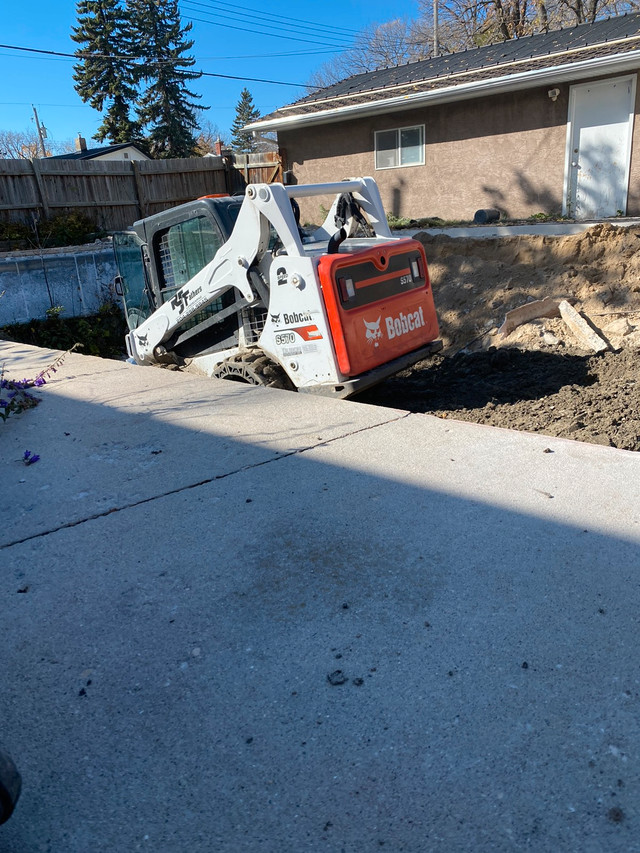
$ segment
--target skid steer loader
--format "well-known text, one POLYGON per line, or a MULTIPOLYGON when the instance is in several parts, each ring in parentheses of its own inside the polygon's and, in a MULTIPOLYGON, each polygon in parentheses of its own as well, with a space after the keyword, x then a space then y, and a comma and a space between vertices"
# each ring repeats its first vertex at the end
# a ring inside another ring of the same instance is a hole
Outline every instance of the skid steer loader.
POLYGON ((375 180, 366 177, 318 185, 249 184, 243 197, 204 197, 136 222, 132 231, 115 234, 114 243, 118 273, 116 285, 123 297, 129 330, 126 341, 129 357, 140 366, 169 363, 190 365, 207 375, 337 397, 349 397, 442 348, 424 250, 418 241, 391 236, 375 180), (300 227, 297 197, 336 195, 323 225, 307 235, 300 227))

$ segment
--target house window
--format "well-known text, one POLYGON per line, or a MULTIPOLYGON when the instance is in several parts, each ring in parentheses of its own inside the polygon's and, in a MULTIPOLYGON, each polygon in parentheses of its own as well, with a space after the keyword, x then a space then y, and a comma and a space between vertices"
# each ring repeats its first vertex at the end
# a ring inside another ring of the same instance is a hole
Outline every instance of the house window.
POLYGON ((382 169, 424 164, 424 124, 419 126, 399 128, 391 130, 379 131, 375 132, 375 169, 382 169))

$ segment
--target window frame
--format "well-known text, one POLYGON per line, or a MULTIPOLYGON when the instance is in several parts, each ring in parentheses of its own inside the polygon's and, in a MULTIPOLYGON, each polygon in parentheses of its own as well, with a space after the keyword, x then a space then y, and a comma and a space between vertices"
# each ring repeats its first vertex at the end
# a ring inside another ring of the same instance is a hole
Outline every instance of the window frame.
POLYGON ((412 125, 378 130, 374 131, 374 167, 376 171, 403 168, 425 166, 425 124, 412 125), (421 158, 419 162, 411 163, 400 163, 402 149, 401 144, 401 135, 402 131, 411 131, 416 129, 420 130, 421 138, 420 146, 421 150, 421 158), (396 154, 398 161, 397 165, 383 166, 378 166, 378 138, 379 134, 394 132, 396 133, 396 154))

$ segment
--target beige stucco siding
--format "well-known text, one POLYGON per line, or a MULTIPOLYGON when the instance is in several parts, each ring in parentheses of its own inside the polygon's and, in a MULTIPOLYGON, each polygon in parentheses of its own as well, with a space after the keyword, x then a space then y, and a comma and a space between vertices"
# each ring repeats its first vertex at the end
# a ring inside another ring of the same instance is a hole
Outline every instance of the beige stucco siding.
MULTIPOLYGON (((412 217, 437 216, 443 219, 472 219, 476 209, 496 206, 508 217, 527 217, 540 212, 558 215, 562 210, 569 88, 567 84, 558 86, 560 93, 556 101, 550 100, 547 86, 526 91, 336 123, 279 132, 279 141, 286 154, 288 165, 300 183, 328 181, 356 175, 374 175, 379 185, 386 210, 400 216, 412 217), (381 170, 374 170, 374 131, 417 124, 425 125, 425 165, 381 170)), ((640 152, 634 137, 629 199, 629 214, 640 214, 640 152)), ((317 219, 307 207, 302 210, 307 219, 317 219)))

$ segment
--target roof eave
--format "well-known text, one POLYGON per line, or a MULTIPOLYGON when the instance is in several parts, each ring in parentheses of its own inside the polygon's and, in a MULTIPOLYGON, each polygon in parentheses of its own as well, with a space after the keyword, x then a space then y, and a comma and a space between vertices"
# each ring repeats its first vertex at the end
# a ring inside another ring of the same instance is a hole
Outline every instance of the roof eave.
POLYGON ((396 96, 392 98, 381 98, 375 101, 293 116, 260 120, 247 125, 247 129, 258 131, 275 131, 336 122, 375 115, 382 106, 386 112, 396 112, 412 107, 441 103, 450 103, 488 95, 498 94, 566 81, 569 76, 572 81, 612 73, 619 73, 635 69, 640 65, 640 50, 627 53, 549 67, 490 79, 459 84, 425 92, 396 96))

